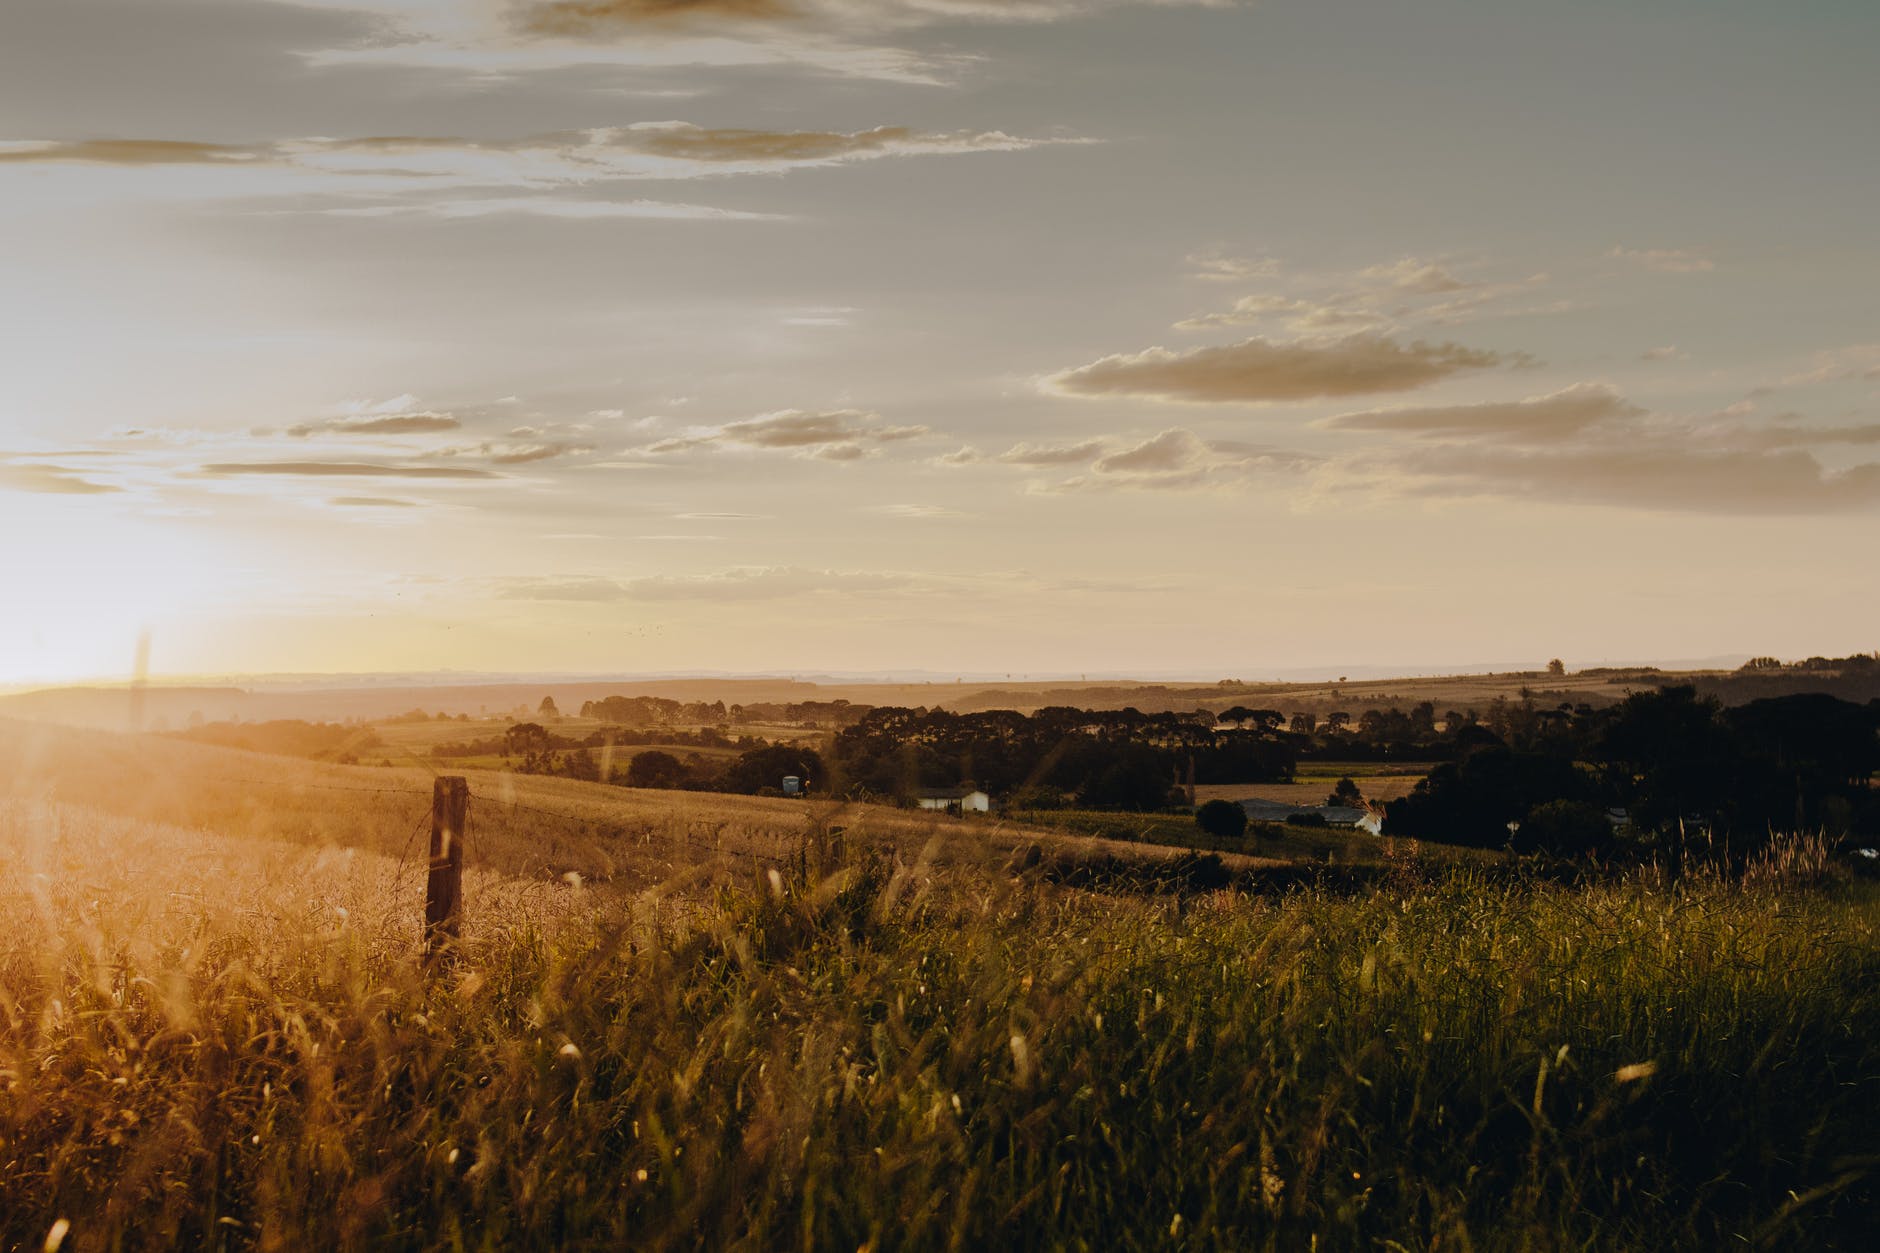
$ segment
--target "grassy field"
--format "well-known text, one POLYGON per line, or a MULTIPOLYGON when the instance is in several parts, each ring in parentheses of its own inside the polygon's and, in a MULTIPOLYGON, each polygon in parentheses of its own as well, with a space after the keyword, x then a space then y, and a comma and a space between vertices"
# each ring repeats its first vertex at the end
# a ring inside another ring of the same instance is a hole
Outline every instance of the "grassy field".
POLYGON ((1120 847, 992 823, 731 797, 636 793, 552 780, 473 778, 469 922, 460 962, 428 983, 413 961, 420 868, 399 855, 425 812, 419 773, 353 770, 129 737, 52 735, 0 723, 0 1248, 222 1248, 900 1248, 1565 1249, 1865 1248, 1880 1187, 1880 905, 1869 884, 1636 880, 1570 889, 1400 855, 1377 888, 1185 895, 1077 891, 1004 868, 1011 849, 1034 839, 1065 853, 1120 847), (801 873, 792 853, 839 825, 847 837, 821 873, 801 873), (590 820, 578 838, 553 813, 590 820))

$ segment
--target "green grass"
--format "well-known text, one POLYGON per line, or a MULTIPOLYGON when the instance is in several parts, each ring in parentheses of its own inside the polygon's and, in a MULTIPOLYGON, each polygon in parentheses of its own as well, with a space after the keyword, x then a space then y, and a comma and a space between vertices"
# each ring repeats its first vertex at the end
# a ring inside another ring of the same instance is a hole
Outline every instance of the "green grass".
POLYGON ((1880 1114, 1880 907, 1871 891, 1635 882, 1576 890, 1411 870, 1374 892, 1169 898, 1077 893, 988 870, 856 859, 814 884, 754 875, 614 899, 485 872, 470 881, 471 930, 455 973, 427 987, 411 960, 413 879, 376 853, 282 846, 16 802, 0 821, 0 1247, 39 1248, 56 1221, 71 1223, 68 1247, 1203 1248, 1805 1248, 1860 1248, 1878 1195, 1872 1128, 1880 1114))

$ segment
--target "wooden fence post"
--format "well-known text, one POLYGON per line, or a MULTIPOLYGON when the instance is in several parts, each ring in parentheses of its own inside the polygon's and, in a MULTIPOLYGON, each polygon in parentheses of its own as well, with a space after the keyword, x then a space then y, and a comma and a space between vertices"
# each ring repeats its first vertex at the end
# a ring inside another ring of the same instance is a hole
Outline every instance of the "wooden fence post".
POLYGON ((467 780, 461 776, 436 777, 434 787, 425 911, 425 964, 428 969, 445 957, 460 937, 463 908, 462 874, 469 794, 467 780))

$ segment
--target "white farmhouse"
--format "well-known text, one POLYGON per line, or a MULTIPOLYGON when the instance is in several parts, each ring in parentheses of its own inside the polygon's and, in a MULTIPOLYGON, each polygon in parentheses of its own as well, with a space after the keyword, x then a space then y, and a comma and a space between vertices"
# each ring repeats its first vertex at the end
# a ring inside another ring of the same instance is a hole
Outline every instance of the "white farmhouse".
POLYGON ((982 790, 966 788, 928 788, 916 792, 916 805, 922 809, 955 813, 976 812, 990 812, 990 796, 982 790))

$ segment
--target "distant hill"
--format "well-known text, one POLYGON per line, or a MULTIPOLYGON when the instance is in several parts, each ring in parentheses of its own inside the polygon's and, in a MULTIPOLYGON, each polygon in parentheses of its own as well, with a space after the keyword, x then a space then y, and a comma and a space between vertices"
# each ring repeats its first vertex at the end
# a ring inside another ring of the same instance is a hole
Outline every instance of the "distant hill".
POLYGON ((567 711, 610 696, 654 696, 686 702, 758 703, 848 700, 854 704, 941 707, 960 712, 1008 709, 1030 712, 1052 705, 1097 709, 1134 707, 1146 713, 1246 707, 1318 714, 1410 707, 1427 699, 1442 713, 1483 708, 1495 700, 1531 699, 1539 705, 1616 703, 1631 692, 1687 682, 1729 704, 1800 692, 1823 692, 1856 702, 1880 698, 1880 660, 1861 654, 1782 664, 1765 659, 1732 669, 1669 670, 1646 666, 1598 667, 1560 674, 1534 670, 1311 682, 1146 683, 1126 680, 1019 682, 812 682, 788 678, 687 678, 474 682, 427 685, 403 677, 383 685, 352 679, 336 686, 76 686, 0 695, 0 715, 114 730, 183 729, 195 723, 241 720, 374 721, 413 711, 489 717, 533 715, 545 696, 567 711))

